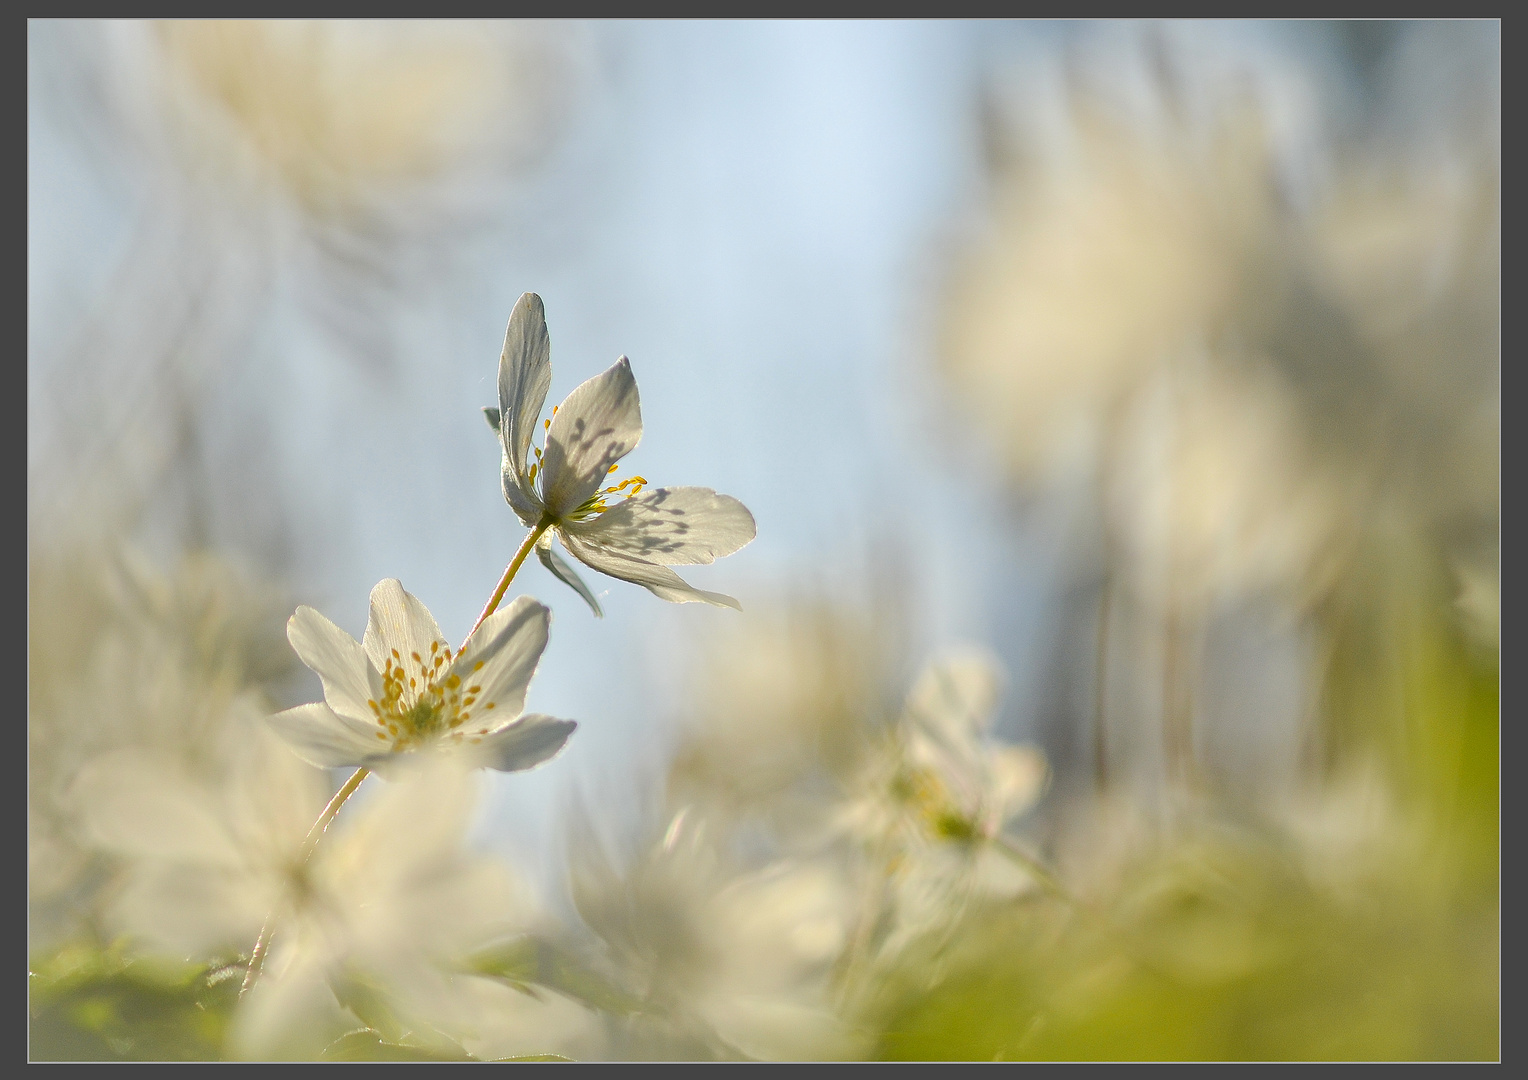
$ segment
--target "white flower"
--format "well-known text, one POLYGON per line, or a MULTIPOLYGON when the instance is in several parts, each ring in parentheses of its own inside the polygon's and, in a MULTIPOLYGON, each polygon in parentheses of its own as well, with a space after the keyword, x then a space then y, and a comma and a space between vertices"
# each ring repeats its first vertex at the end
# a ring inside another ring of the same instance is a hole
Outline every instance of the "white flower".
POLYGON ((507 932, 522 931, 531 914, 527 897, 499 861, 465 851, 463 841, 475 802, 475 787, 460 761, 439 757, 411 763, 319 844, 299 879, 301 884, 285 918, 279 920, 262 976, 249 993, 236 1020, 235 1049, 244 1056, 309 1055, 339 1034, 313 1016, 335 1010, 335 996, 390 1040, 449 1050, 476 1033, 457 1027, 454 1007, 464 990, 455 968, 460 959, 507 932))
POLYGON ((659 488, 643 492, 646 481, 637 475, 608 488, 600 486, 622 457, 635 448, 642 432, 638 391, 626 357, 576 388, 544 423, 545 449, 532 447, 532 439, 551 379, 548 336, 540 297, 528 292, 517 301, 508 326, 498 374, 499 407, 484 410, 501 439, 502 485, 506 499, 527 528, 544 529, 537 553, 550 571, 574 588, 599 612, 592 595, 569 566, 550 550, 550 531, 554 530, 568 551, 584 564, 600 572, 642 585, 665 601, 698 601, 739 608, 733 597, 691 588, 669 566, 707 564, 750 543, 756 532, 753 516, 737 499, 700 487, 659 488))
POLYGON ((454 654, 429 611, 395 579, 385 579, 372 590, 369 622, 361 644, 311 607, 300 606, 288 622, 288 637, 298 657, 321 678, 326 701, 292 708, 269 719, 304 759, 316 765, 377 768, 402 753, 429 748, 457 748, 477 764, 514 772, 541 764, 559 752, 577 725, 573 721, 522 713, 528 685, 547 642, 550 613, 544 605, 522 596, 485 619, 454 654))
POLYGON ((599 934, 641 998, 643 1022, 627 1033, 635 1042, 626 1052, 672 1058, 711 1056, 783 1059, 850 1057, 862 1048, 831 1006, 831 972, 849 936, 854 896, 840 868, 833 860, 781 860, 749 872, 729 868, 724 846, 708 835, 707 823, 687 808, 674 815, 661 842, 649 846, 623 874, 613 867, 588 830, 574 853, 571 881, 574 901, 586 923, 599 934))
POLYGON ((1043 789, 1047 770, 1042 754, 1032 747, 992 745, 985 737, 994 715, 1001 675, 995 661, 982 653, 971 652, 945 658, 926 667, 912 689, 900 719, 878 757, 865 772, 860 795, 844 818, 863 838, 902 836, 961 841, 992 838, 1015 817, 1032 806, 1043 789))
POLYGON ((196 776, 168 752, 138 748, 114 751, 95 758, 81 770, 70 790, 85 835, 94 846, 125 860, 125 876, 106 915, 109 926, 154 946, 206 956, 223 949, 248 948, 268 914, 284 915, 297 891, 305 836, 329 797, 324 774, 298 759, 278 738, 254 719, 238 735, 228 773, 214 781, 196 776))
POLYGON ((995 710, 1000 679, 996 660, 974 651, 931 664, 916 682, 900 719, 861 774, 855 795, 841 808, 834 825, 860 842, 885 874, 881 904, 889 908, 884 934, 877 951, 887 953, 958 914, 973 895, 1015 895, 1036 885, 1038 866, 1001 837, 1003 826, 1035 804, 1045 785, 1048 767, 1035 747, 993 745, 985 737, 995 710))

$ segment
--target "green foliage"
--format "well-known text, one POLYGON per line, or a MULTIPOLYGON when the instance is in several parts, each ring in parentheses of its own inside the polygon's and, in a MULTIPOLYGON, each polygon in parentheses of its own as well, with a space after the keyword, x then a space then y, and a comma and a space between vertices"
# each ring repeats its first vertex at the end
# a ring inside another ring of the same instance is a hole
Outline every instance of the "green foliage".
POLYGON ((1053 899, 974 911, 948 943, 909 952, 875 997, 867 1021, 880 1032, 879 1056, 898 1059, 1230 1060, 1495 1059, 1499 1056, 1499 675, 1494 658, 1469 647, 1448 607, 1426 591, 1427 573, 1390 576, 1388 589, 1365 596, 1369 614, 1341 629, 1330 677, 1329 702, 1343 741, 1332 782, 1356 762, 1379 760, 1388 809, 1353 852, 1321 850, 1321 842, 1269 822, 1233 827, 1214 815, 1182 824, 1135 861, 1093 901, 1073 904, 1053 899))
POLYGON ((220 1057, 243 973, 243 966, 178 963, 159 957, 131 957, 119 947, 76 942, 32 959, 29 971, 29 1060, 212 1060, 220 1057))

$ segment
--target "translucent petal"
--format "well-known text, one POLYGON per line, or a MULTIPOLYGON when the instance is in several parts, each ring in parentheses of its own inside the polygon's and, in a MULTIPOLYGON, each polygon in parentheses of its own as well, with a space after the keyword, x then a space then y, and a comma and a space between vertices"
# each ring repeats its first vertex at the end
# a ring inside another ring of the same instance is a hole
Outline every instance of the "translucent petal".
POLYGON ((382 730, 374 723, 368 726, 358 725, 338 715, 322 703, 314 703, 287 710, 269 717, 269 722, 303 760, 320 767, 356 767, 369 764, 374 759, 390 751, 391 741, 378 739, 375 733, 382 730))
POLYGON ((602 609, 591 591, 569 564, 553 551, 550 543, 551 533, 544 533, 542 541, 537 546, 538 557, 545 568, 560 580, 571 587, 589 606, 596 618, 603 617, 602 609))
POLYGON ((999 825, 1024 812, 1035 804, 1044 790, 1048 779, 1048 767, 1044 756, 1037 748, 1020 746, 993 747, 990 759, 990 770, 992 781, 992 800, 999 825))
POLYGON ((576 722, 537 714, 526 714, 515 722, 483 735, 481 743, 470 746, 472 754, 484 765, 503 772, 523 771, 544 763, 560 752, 577 726, 576 722))
POLYGON ((377 692, 366 653, 354 638, 313 608, 304 605, 298 607, 287 623, 287 636, 299 658, 321 678, 326 702, 339 714, 364 723, 371 721, 371 712, 367 703, 377 692))
POLYGON ((723 594, 695 589, 682 580, 676 573, 666 567, 602 548, 564 530, 559 530, 559 535, 569 552, 586 565, 600 572, 644 586, 660 598, 675 603, 702 602, 741 610, 741 606, 735 598, 723 594))
POLYGON ((559 407, 548 432, 541 486, 546 511, 559 518, 573 511, 601 487, 612 465, 638 445, 642 430, 637 387, 627 359, 623 356, 609 369, 578 386, 559 407))
POLYGON ((756 528, 752 515, 739 500, 702 487, 655 488, 618 504, 588 522, 570 523, 563 527, 592 544, 651 563, 666 565, 708 564, 741 548, 755 538, 756 528))
POLYGON ((550 614, 549 608, 530 597, 521 596, 489 616, 471 636, 448 671, 460 679, 463 703, 471 718, 464 729, 487 729, 514 719, 523 709, 528 685, 548 641, 550 614), (475 700, 469 705, 465 704, 468 696, 475 700))
MULTIPOLYGON (((375 586, 371 594, 369 618, 363 641, 365 652, 378 672, 384 671, 390 658, 396 664, 401 663, 412 672, 416 664, 429 664, 433 645, 437 652, 448 644, 430 612, 418 599, 404 590, 397 579, 384 579, 375 586)), ((362 719, 370 721, 372 717, 368 708, 362 719)))
POLYGON ((213 811, 213 796, 147 753, 129 750, 112 753, 91 761, 80 772, 71 789, 88 836, 96 843, 113 852, 132 856, 237 868, 243 862, 237 843, 213 811))
POLYGON ((498 371, 500 430, 505 452, 518 469, 523 470, 536 424, 551 382, 550 347, 542 300, 537 294, 527 292, 521 295, 514 307, 508 324, 498 371))
POLYGON ((1000 662, 986 650, 971 648, 944 657, 926 667, 915 684, 907 700, 907 712, 913 720, 954 748, 967 744, 991 724, 1002 689, 1003 673, 1000 662))

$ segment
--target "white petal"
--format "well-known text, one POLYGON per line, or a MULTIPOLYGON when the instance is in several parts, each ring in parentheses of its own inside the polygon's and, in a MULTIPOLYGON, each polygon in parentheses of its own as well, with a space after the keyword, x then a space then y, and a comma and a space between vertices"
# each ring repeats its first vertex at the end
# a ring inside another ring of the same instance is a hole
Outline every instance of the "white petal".
POLYGON ((741 548, 755 538, 756 528, 752 515, 740 501, 703 487, 656 488, 622 502, 589 521, 563 526, 589 542, 644 561, 664 565, 708 564, 741 548))
POLYGON ((287 710, 269 717, 269 722, 303 760, 320 767, 358 767, 390 752, 391 741, 376 737, 383 730, 374 723, 370 725, 360 725, 337 714, 322 703, 314 703, 287 710))
POLYGON ((992 780, 994 809, 1000 825, 1032 807, 1043 792, 1048 778, 1048 767, 1044 756, 1037 748, 1022 746, 1005 746, 992 749, 990 769, 992 780))
POLYGON ((677 603, 697 601, 742 610, 736 599, 724 594, 695 589, 682 580, 675 572, 663 566, 638 559, 591 544, 564 530, 559 530, 559 535, 569 552, 586 565, 605 574, 642 585, 664 600, 677 603))
POLYGON ((503 772, 523 771, 544 763, 559 753, 577 726, 576 722, 537 714, 526 714, 513 723, 487 733, 478 744, 468 744, 469 752, 484 765, 503 772))
POLYGON ((466 729, 487 729, 514 719, 523 711, 528 685, 548 641, 550 610, 531 597, 521 596, 491 615, 469 638, 462 651, 452 663, 449 672, 460 678, 464 708, 471 716, 466 729), (474 699, 471 705, 464 704, 469 696, 474 699))
POLYGON ((974 647, 947 655, 926 666, 909 695, 906 708, 910 718, 954 748, 969 744, 979 732, 990 726, 1001 693, 1004 676, 1000 660, 985 650, 974 647))
MULTIPOLYGON (((396 665, 401 663, 411 672, 421 665, 430 665, 433 645, 437 656, 448 644, 428 609, 415 597, 404 590, 397 579, 384 579, 372 589, 368 624, 363 641, 365 651, 376 671, 384 671, 390 659, 396 665)), ((373 719, 368 708, 363 720, 373 719)))
POLYGON ((638 391, 627 359, 623 356, 609 369, 578 386, 559 407, 548 432, 541 484, 546 511, 559 518, 574 510, 599 489, 613 464, 637 446, 642 432, 638 391))
POLYGON ((537 545, 537 555, 544 567, 556 577, 573 589, 589 606, 596 618, 603 617, 602 609, 592 592, 568 563, 554 552, 551 545, 551 533, 547 531, 537 545))
POLYGON ((138 751, 121 751, 92 760, 80 771, 71 790, 79 805, 87 834, 103 848, 126 855, 237 868, 242 861, 238 846, 216 814, 214 797, 148 754, 138 751))
POLYGON ((501 438, 506 459, 511 463, 523 488, 525 464, 534 431, 550 385, 549 340, 541 297, 528 291, 517 300, 509 320, 498 370, 498 388, 501 438))
POLYGON ((350 635, 313 608, 304 605, 297 608, 287 625, 288 639, 302 662, 319 675, 328 705, 340 714, 365 723, 373 717, 367 704, 377 691, 372 684, 373 674, 362 646, 350 635))

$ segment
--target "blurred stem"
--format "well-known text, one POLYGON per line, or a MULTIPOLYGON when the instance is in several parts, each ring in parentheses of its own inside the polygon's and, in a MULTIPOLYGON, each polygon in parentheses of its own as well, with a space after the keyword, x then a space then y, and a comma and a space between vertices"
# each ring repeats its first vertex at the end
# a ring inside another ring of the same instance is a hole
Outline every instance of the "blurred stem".
POLYGON ((1106 705, 1109 637, 1109 626, 1111 615, 1112 582, 1110 573, 1106 567, 1100 587, 1097 617, 1093 698, 1093 751, 1095 778, 1095 786, 1100 793, 1108 787, 1109 780, 1107 746, 1106 705))
POLYGON ((553 523, 549 517, 543 517, 536 527, 531 530, 509 564, 497 587, 469 633, 468 638, 494 612, 501 601, 515 575, 539 539, 553 523))
MULTIPOLYGON (((305 864, 311 857, 321 837, 340 809, 370 773, 369 768, 361 767, 356 770, 328 803, 309 831, 304 841, 299 860, 300 865, 305 864)), ((274 927, 275 915, 274 909, 267 915, 252 953, 249 965, 239 993, 241 998, 248 992, 258 978, 274 927)))
POLYGON ((1033 855, 1011 838, 1000 832, 992 836, 992 842, 1001 852, 1035 878, 1047 892, 1057 898, 1073 904, 1079 903, 1062 884, 1054 872, 1037 856, 1033 855))

